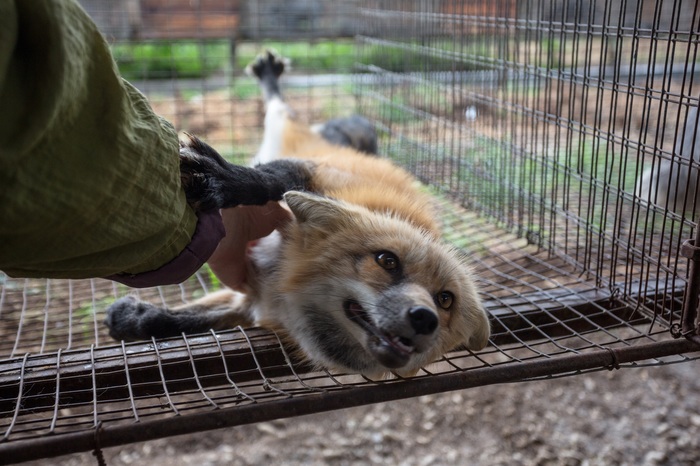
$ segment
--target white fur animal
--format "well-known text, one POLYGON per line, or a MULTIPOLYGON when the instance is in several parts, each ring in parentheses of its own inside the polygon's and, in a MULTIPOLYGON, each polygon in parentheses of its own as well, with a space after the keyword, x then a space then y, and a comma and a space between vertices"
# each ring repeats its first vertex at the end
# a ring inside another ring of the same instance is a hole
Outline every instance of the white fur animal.
POLYGON ((677 134, 675 148, 676 160, 662 160, 646 170, 637 184, 637 193, 640 199, 647 203, 652 203, 678 213, 685 211, 700 210, 700 192, 698 188, 698 164, 700 164, 700 136, 698 114, 698 106, 689 109, 685 125, 677 134))

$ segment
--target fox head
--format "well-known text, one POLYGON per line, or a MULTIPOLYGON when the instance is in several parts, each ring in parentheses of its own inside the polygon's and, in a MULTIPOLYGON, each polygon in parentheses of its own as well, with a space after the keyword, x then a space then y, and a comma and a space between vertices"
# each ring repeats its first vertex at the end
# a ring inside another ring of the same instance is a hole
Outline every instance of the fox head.
POLYGON ((490 332, 488 320, 475 288, 471 270, 454 248, 443 243, 432 234, 388 213, 374 212, 353 204, 307 193, 287 192, 285 199, 296 220, 284 230, 283 267, 277 276, 285 307, 282 323, 292 338, 312 361, 324 366, 369 375, 378 375, 393 371, 401 375, 410 375, 461 344, 472 350, 480 350, 487 344, 490 332))

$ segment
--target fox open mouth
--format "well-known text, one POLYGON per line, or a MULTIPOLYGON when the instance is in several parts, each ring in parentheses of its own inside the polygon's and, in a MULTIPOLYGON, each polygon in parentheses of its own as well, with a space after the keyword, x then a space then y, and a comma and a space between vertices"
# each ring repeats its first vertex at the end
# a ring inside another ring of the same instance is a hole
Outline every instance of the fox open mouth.
POLYGON ((409 338, 392 334, 377 327, 370 319, 363 307, 356 300, 348 299, 343 304, 344 311, 348 318, 363 329, 369 336, 368 345, 370 351, 377 360, 383 365, 388 368, 400 368, 407 364, 415 350, 414 342, 409 338))

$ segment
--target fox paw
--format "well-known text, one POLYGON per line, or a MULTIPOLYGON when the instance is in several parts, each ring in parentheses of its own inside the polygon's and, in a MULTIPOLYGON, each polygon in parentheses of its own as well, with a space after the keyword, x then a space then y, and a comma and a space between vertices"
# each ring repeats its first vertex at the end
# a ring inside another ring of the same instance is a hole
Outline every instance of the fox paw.
POLYGON ((220 155, 211 147, 194 136, 184 133, 180 138, 180 147, 179 151, 181 184, 185 192, 188 203, 196 210, 204 211, 216 208, 221 208, 224 201, 224 195, 222 179, 225 175, 226 169, 226 163, 220 155))
POLYGON ((116 340, 132 341, 149 339, 153 337, 164 337, 178 334, 178 330, 173 324, 172 314, 165 309, 160 308, 149 303, 141 301, 132 296, 127 296, 114 302, 107 310, 107 316, 104 322, 109 329, 109 335, 116 340))
POLYGON ((289 64, 288 60, 268 50, 257 56, 255 60, 246 67, 246 72, 250 75, 256 76, 261 81, 265 76, 269 76, 271 75, 277 78, 281 75, 289 64))
POLYGON ((254 168, 241 166, 228 163, 212 148, 195 137, 185 134, 180 139, 180 167, 181 183, 188 202, 195 210, 203 211, 233 207, 240 205, 263 205, 268 202, 281 200, 285 192, 294 189, 304 189, 310 182, 313 164, 291 160, 278 160, 254 168))

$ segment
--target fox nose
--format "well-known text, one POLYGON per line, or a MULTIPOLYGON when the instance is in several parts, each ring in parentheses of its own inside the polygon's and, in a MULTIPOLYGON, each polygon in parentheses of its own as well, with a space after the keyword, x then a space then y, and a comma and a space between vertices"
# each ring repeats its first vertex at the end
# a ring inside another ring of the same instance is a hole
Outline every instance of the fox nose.
POLYGON ((436 330, 438 323, 438 319, 433 311, 425 307, 420 306, 416 306, 408 310, 408 316, 412 327, 417 334, 429 335, 436 330))

